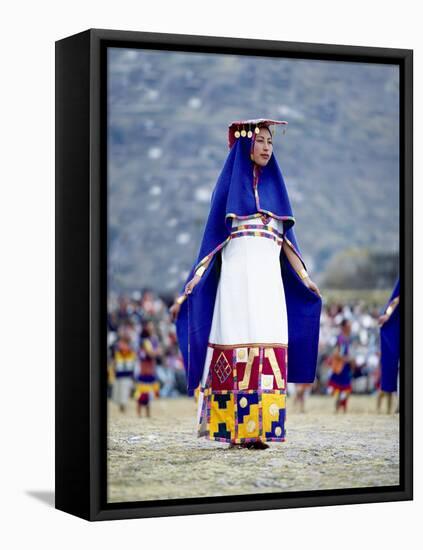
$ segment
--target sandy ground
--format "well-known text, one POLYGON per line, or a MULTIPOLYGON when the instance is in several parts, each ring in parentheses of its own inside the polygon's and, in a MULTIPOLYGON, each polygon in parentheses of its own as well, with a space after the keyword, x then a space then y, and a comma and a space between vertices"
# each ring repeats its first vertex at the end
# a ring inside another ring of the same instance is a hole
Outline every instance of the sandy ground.
POLYGON ((263 451, 243 449, 230 449, 228 444, 197 438, 195 433, 196 405, 193 398, 159 399, 152 401, 152 418, 136 417, 134 401, 130 401, 126 413, 121 414, 113 402, 109 402, 108 475, 108 502, 117 502, 294 491, 395 485, 399 484, 399 414, 376 414, 376 397, 354 395, 350 397, 348 413, 335 414, 333 398, 328 396, 312 396, 307 399, 305 414, 295 410, 292 396, 287 399, 286 441, 282 443, 270 443, 270 448, 263 451))

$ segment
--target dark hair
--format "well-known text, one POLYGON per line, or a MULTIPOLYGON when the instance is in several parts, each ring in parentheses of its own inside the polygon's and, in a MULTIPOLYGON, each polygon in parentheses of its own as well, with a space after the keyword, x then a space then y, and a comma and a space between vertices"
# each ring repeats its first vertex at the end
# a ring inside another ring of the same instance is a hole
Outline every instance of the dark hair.
POLYGON ((262 124, 258 126, 261 130, 261 128, 266 128, 269 132, 272 138, 273 138, 273 133, 269 125, 263 124, 262 124))

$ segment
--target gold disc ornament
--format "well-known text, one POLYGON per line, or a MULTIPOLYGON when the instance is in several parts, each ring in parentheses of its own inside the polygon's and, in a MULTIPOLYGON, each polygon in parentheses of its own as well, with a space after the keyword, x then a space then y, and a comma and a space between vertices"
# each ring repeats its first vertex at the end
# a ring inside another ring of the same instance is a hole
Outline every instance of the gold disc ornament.
POLYGON ((240 137, 240 133, 237 129, 234 134, 236 138, 239 138, 240 137))

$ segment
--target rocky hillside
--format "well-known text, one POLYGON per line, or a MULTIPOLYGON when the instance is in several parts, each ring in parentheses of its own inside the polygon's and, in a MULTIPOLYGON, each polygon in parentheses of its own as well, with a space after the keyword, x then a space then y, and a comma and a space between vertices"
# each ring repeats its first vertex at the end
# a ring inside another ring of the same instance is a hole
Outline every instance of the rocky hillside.
POLYGON ((109 52, 109 286, 117 291, 149 286, 161 292, 171 293, 179 289, 197 254, 212 191, 227 154, 227 125, 232 120, 263 117, 284 119, 290 122, 285 136, 277 127, 274 147, 290 196, 297 222, 296 234, 304 255, 316 278, 322 280, 333 257, 352 247, 383 253, 398 253, 399 201, 398 70, 396 66, 370 64, 123 49, 111 48, 109 52))

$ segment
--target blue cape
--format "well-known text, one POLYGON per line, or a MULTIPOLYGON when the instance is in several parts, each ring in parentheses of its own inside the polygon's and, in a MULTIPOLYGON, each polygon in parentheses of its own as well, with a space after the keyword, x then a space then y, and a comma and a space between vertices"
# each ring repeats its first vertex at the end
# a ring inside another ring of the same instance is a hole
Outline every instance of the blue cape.
MULTIPOLYGON (((387 392, 393 392, 397 391, 397 383, 398 367, 400 355, 400 305, 398 304, 386 322, 382 326, 380 330, 381 346, 381 390, 387 392)), ((383 314, 389 305, 395 298, 399 297, 400 289, 400 282, 398 278, 396 282, 395 287, 389 300, 384 309, 383 314)))
MULTIPOLYGON (((253 179, 253 163, 250 157, 254 138, 240 137, 232 146, 212 194, 210 211, 206 224, 198 256, 184 284, 181 294, 199 266, 211 260, 201 279, 181 306, 176 323, 177 336, 187 375, 188 392, 190 396, 198 386, 202 377, 221 266, 220 250, 230 241, 232 218, 244 218, 265 213, 284 222, 284 239, 305 265, 300 254, 293 228, 295 222, 281 171, 273 153, 266 167, 260 167, 258 182, 255 189, 253 179)), ((306 286, 292 267, 281 246, 280 263, 287 307, 289 348, 288 357, 288 382, 309 383, 314 381, 317 357, 321 307, 321 298, 306 286)))

